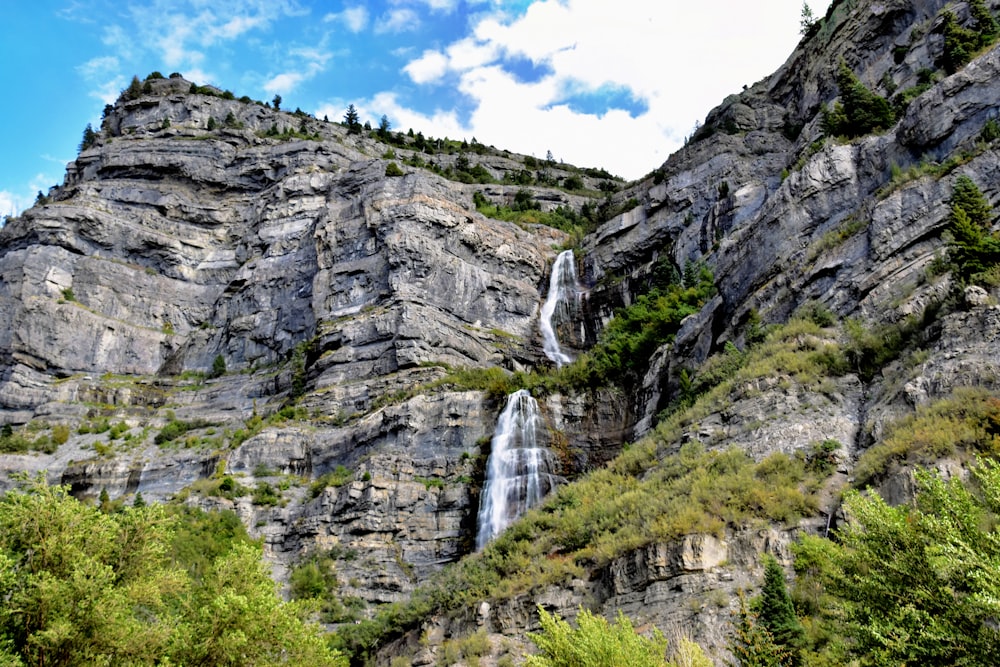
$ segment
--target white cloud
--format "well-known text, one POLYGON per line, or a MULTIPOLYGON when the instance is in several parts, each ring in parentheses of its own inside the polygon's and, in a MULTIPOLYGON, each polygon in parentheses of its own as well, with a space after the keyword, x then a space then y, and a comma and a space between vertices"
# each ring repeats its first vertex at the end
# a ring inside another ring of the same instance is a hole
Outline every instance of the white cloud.
POLYGON ((391 10, 379 17, 375 24, 374 30, 377 34, 394 33, 399 33, 416 30, 420 25, 420 20, 415 11, 407 8, 400 8, 391 10))
POLYGON ((14 193, 4 190, 0 190, 0 217, 5 216, 16 216, 25 206, 14 193))
POLYGON ((449 59, 443 54, 437 51, 426 50, 421 57, 408 63, 403 69, 415 83, 420 84, 429 83, 441 79, 449 69, 449 59))
POLYGON ((71 0, 64 7, 56 11, 56 15, 60 18, 71 21, 87 24, 94 24, 96 21, 93 16, 93 9, 89 3, 78 0, 71 0))
POLYGON ((291 55, 304 60, 308 63, 310 67, 323 67, 332 56, 332 53, 321 47, 297 47, 288 51, 291 55))
MULTIPOLYGON (((38 173, 18 192, 13 192, 9 190, 0 190, 0 219, 4 216, 16 216, 33 205, 39 191, 46 195, 50 187, 58 182, 56 178, 48 174, 38 173)), ((65 167, 65 161, 61 166, 65 167)))
POLYGON ((322 72, 333 54, 321 48, 315 47, 300 47, 289 50, 289 55, 304 62, 300 68, 273 76, 263 84, 264 90, 269 93, 275 93, 286 94, 295 89, 298 85, 322 72))
POLYGON ((131 61, 135 54, 134 35, 130 35, 125 29, 118 25, 109 25, 104 28, 101 40, 104 45, 110 47, 122 60, 131 61))
POLYGON ((199 68, 193 67, 191 68, 184 68, 183 75, 186 80, 202 85, 214 85, 219 79, 213 74, 199 68))
POLYGON ((428 132, 478 136, 478 140, 529 153, 552 151, 557 157, 586 166, 602 166, 632 179, 654 168, 679 146, 698 120, 728 95, 774 70, 795 46, 800 0, 779 0, 766 4, 718 0, 687 4, 625 0, 612 3, 593 0, 542 0, 532 3, 520 17, 510 18, 500 4, 492 4, 493 12, 480 15, 467 36, 437 50, 425 51, 402 69, 415 84, 441 85, 457 77, 459 90, 474 108, 466 122, 454 128, 454 115, 442 110, 424 118, 428 132), (606 89, 616 90, 638 102, 638 110, 607 109, 589 114, 571 107, 573 94, 597 94, 606 89), (527 60, 535 65, 528 81, 519 80, 513 68, 514 60, 527 60), (445 124, 440 128, 433 125, 435 118, 445 124))
POLYGON ((120 66, 119 59, 114 56, 105 56, 103 57, 96 57, 76 67, 76 70, 91 88, 89 95, 101 100, 105 104, 110 104, 116 100, 120 92, 126 86, 126 77, 120 73, 120 66))
POLYGON ((470 69, 488 64, 496 59, 499 54, 499 47, 495 44, 488 42, 482 42, 472 38, 465 38, 450 45, 446 50, 453 69, 457 70, 464 69, 470 69))
POLYGON ((58 178, 50 174, 42 173, 37 173, 30 181, 28 185, 28 190, 36 194, 40 191, 47 195, 49 188, 62 182, 61 176, 58 178))
POLYGON ((124 53, 135 44, 154 48, 162 62, 170 69, 199 67, 206 57, 204 51, 222 42, 229 42, 246 37, 251 31, 265 31, 281 16, 304 16, 309 10, 293 0, 190 0, 179 2, 175 0, 152 0, 144 4, 129 4, 129 12, 135 35, 116 27, 105 30, 105 43, 124 53))
POLYGON ((117 57, 111 56, 105 56, 103 57, 96 57, 76 67, 76 71, 86 78, 103 77, 118 70, 119 66, 119 61, 117 57))
POLYGON ((354 103, 362 123, 370 122, 374 127, 383 114, 387 116, 395 130, 402 131, 411 128, 436 137, 459 137, 466 136, 467 130, 459 120, 454 110, 437 110, 431 114, 425 114, 409 108, 399 102, 395 93, 389 92, 380 92, 369 99, 350 101, 339 99, 332 100, 320 105, 313 113, 318 118, 326 117, 332 122, 342 122, 349 103, 354 103))
POLYGON ((298 72, 289 72, 276 75, 264 83, 263 87, 266 92, 271 93, 275 93, 286 94, 290 92, 305 78, 303 74, 298 72))
POLYGON ((441 11, 449 13, 454 11, 458 5, 458 0, 415 0, 418 4, 422 4, 434 11, 441 11))
POLYGON ((369 13, 366 7, 362 5, 349 7, 338 13, 329 13, 322 18, 326 22, 341 22, 351 33, 360 33, 367 27, 369 19, 369 13))
POLYGON ((214 29, 213 34, 223 39, 233 39, 254 28, 260 27, 265 23, 265 19, 260 16, 253 17, 247 16, 239 16, 231 19, 221 26, 214 29))
POLYGON ((442 109, 435 110, 432 114, 423 114, 407 108, 399 103, 394 93, 383 92, 375 95, 371 99, 360 104, 358 109, 364 111, 363 116, 379 117, 383 114, 387 115, 394 127, 398 130, 409 128, 419 129, 436 137, 463 137, 468 130, 459 120, 455 111, 442 109))

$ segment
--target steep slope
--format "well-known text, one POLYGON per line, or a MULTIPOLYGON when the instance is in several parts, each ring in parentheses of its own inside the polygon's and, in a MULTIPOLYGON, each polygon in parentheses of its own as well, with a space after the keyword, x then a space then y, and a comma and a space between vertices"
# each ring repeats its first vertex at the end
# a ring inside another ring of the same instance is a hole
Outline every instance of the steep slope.
MULTIPOLYGON (((825 534, 838 523, 837 491, 849 482, 872 484, 895 503, 912 497, 914 463, 931 464, 960 475, 968 455, 959 446, 943 459, 885 451, 886 438, 915 410, 938 404, 965 386, 996 392, 996 294, 958 284, 946 262, 950 203, 957 177, 969 177, 991 203, 998 200, 996 124, 998 50, 991 48, 951 75, 938 67, 945 58, 943 2, 839 2, 777 73, 725 101, 683 148, 647 179, 616 196, 642 202, 584 239, 584 263, 593 308, 606 317, 614 307, 634 302, 664 261, 678 268, 703 261, 714 270, 718 295, 684 323, 675 340, 656 353, 636 395, 637 436, 649 432, 638 460, 627 454, 610 478, 599 477, 556 499, 494 551, 442 583, 435 604, 452 610, 447 620, 423 624, 424 637, 460 636, 480 626, 508 637, 536 628, 536 604, 572 618, 581 604, 611 617, 620 608, 640 623, 692 633, 721 658, 737 590, 759 586, 761 553, 771 553, 789 565, 789 545, 802 530, 825 534), (658 528, 665 482, 691 442, 716 452, 743 451, 772 471, 778 451, 832 476, 802 480, 806 497, 800 506, 716 490, 718 503, 743 503, 742 508, 704 506, 722 524, 706 535, 671 536, 672 528, 658 528), (822 105, 831 108, 838 93, 834 73, 842 60, 870 90, 900 99, 901 113, 892 128, 848 140, 824 138, 822 105), (786 323, 793 314, 803 319, 777 332, 755 353, 740 352, 769 325, 786 323), (666 418, 684 392, 708 392, 691 407, 666 418), (593 530, 588 537, 575 532, 581 520, 593 530), (626 507, 610 500, 637 494, 626 507), (478 597, 489 602, 462 613, 478 597), (918 89, 924 71, 937 73, 918 89)), ((429 660, 426 650, 409 635, 385 649, 429 660)), ((967 4, 948 5, 962 24, 975 27, 967 4)))

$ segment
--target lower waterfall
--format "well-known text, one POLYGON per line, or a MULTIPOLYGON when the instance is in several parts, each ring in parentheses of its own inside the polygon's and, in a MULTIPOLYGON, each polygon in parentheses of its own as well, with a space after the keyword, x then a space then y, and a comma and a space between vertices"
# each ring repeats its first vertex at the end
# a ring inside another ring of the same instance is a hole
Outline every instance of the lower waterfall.
POLYGON ((499 418, 493 438, 480 503, 476 549, 480 550, 528 509, 537 504, 560 480, 552 471, 556 469, 556 462, 552 452, 547 448, 538 445, 536 436, 542 425, 537 403, 527 390, 522 389, 508 396, 507 403, 499 418))

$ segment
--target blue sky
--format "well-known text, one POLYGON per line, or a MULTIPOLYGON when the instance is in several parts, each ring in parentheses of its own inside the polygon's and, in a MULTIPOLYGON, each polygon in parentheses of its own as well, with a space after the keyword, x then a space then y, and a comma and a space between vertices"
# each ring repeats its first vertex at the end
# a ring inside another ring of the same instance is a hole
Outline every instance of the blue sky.
MULTIPOLYGON (((385 113, 396 130, 412 128, 431 136, 471 139, 542 158, 551 150, 555 158, 584 167, 603 167, 626 178, 636 178, 660 165, 715 104, 778 68, 797 43, 802 0, 379 0, 0 0, 0 80, 8 94, 0 113, 4 159, 0 161, 0 216, 29 207, 37 192, 62 181, 66 161, 73 160, 86 123, 99 124, 102 109, 137 75, 178 72, 200 84, 212 84, 263 101, 282 95, 282 106, 339 120, 351 102, 374 124, 385 113)), ((824 14, 829 0, 809 2, 816 16, 824 14)))

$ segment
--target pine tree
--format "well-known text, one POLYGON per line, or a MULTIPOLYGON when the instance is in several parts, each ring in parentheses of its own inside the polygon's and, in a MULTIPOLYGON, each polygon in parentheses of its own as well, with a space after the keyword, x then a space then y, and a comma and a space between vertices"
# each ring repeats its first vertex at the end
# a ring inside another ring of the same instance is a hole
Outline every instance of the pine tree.
POLYGON ((216 378, 225 374, 227 369, 225 359, 223 355, 219 354, 214 358, 212 368, 209 374, 209 378, 216 378))
POLYGON ((835 136, 856 137, 875 131, 887 130, 896 122, 895 113, 891 104, 884 98, 870 91, 857 77, 844 61, 841 61, 835 78, 841 100, 835 104, 833 110, 823 110, 823 129, 828 135, 835 136))
POLYGON ((734 632, 728 647, 735 660, 730 667, 790 667, 792 663, 787 651, 776 644, 773 637, 766 627, 756 619, 748 609, 745 598, 741 591, 739 595, 739 606, 733 628, 734 632))
POLYGON ((983 278, 983 274, 1000 263, 1000 234, 990 231, 992 213, 992 209, 988 201, 972 180, 968 176, 962 175, 956 179, 952 196, 950 200, 949 229, 952 237, 949 244, 949 258, 958 278, 964 282, 973 281, 983 278))
POLYGON ((350 134, 359 134, 361 130, 361 126, 358 113, 354 105, 350 104, 344 116, 344 123, 347 127, 350 134))
POLYGON ((137 76, 134 75, 127 89, 122 93, 122 97, 127 100, 133 100, 142 96, 143 92, 143 88, 142 83, 137 76))
POLYGON ((81 142, 79 146, 79 152, 85 150, 93 146, 96 142, 98 138, 98 133, 93 130, 92 125, 88 123, 85 128, 81 142))
POLYGON ((803 2, 800 18, 800 35, 807 35, 816 23, 816 21, 812 10, 809 6, 807 2, 803 2))
POLYGON ((975 20, 978 33, 978 39, 980 48, 987 46, 995 41, 1000 31, 995 18, 992 13, 983 0, 972 0, 969 4, 969 9, 971 14, 975 20))
POLYGON ((766 555, 764 582, 760 598, 759 621, 771 634, 776 645, 787 651, 791 660, 790 664, 796 665, 801 662, 801 652, 805 639, 804 629, 796 616, 791 598, 787 590, 783 570, 773 557, 766 555))

